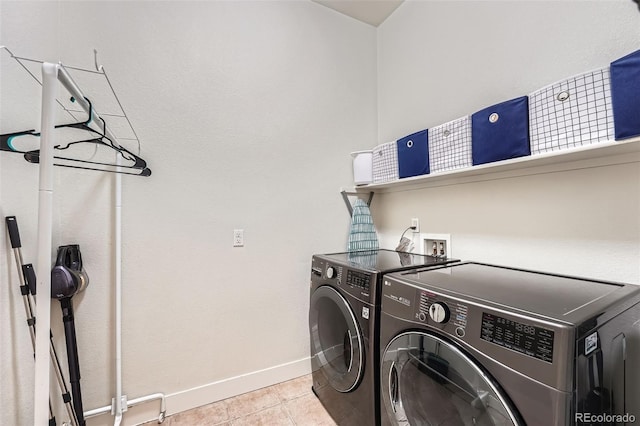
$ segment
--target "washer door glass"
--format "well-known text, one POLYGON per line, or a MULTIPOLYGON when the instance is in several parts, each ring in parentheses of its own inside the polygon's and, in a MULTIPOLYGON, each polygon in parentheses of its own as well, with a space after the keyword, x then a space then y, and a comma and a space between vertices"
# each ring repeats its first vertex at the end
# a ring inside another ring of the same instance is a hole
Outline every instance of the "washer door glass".
POLYGON ((346 299, 330 286, 321 286, 311 296, 309 317, 312 351, 312 366, 313 370, 321 369, 334 389, 341 392, 348 392, 356 387, 362 375, 364 361, 363 356, 363 339, 357 324, 355 316, 346 299))
POLYGON ((517 418, 510 409, 507 398, 502 395, 489 376, 469 357, 452 344, 433 335, 420 332, 408 332, 395 337, 386 348, 382 361, 382 382, 383 413, 393 425, 518 425, 517 418))

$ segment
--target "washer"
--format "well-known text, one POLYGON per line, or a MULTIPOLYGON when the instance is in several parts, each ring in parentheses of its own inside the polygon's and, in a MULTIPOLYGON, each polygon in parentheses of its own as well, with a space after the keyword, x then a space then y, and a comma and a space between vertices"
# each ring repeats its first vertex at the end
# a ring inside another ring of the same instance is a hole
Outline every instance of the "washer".
POLYGON ((378 298, 381 280, 384 273, 455 262, 455 260, 384 250, 316 255, 312 258, 309 320, 313 390, 328 412, 339 425, 379 425, 379 379, 379 351, 378 318, 380 306, 378 298))
POLYGON ((417 270, 386 275, 382 286, 381 319, 381 425, 545 425, 620 424, 640 419, 640 286, 583 279, 471 262, 463 262, 447 267, 425 271, 417 270))

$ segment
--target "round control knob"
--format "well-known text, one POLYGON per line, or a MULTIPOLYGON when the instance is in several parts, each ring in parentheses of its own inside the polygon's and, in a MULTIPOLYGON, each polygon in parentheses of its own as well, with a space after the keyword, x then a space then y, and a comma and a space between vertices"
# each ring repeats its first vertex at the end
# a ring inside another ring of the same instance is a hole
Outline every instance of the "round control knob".
POLYGON ((423 322, 426 321, 426 314, 424 312, 420 312, 418 315, 418 319, 423 322))
POLYGON ((439 302, 435 302, 430 305, 429 311, 429 315, 432 320, 438 323, 446 323, 450 317, 450 313, 449 309, 445 303, 439 302))
POLYGON ((326 271, 326 274, 327 278, 331 279, 333 278, 337 275, 334 267, 328 267, 326 271))

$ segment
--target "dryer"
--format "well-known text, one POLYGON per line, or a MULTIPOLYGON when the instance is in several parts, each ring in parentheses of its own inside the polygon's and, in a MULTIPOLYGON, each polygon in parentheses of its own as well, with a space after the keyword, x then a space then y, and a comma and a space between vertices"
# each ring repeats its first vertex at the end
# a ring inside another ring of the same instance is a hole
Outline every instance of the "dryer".
POLYGON ((417 270, 386 275, 383 281, 380 324, 381 354, 381 425, 519 425, 539 426, 568 425, 611 425, 640 420, 640 286, 571 277, 463 261, 447 267, 425 271, 417 270))
POLYGON ((456 260, 385 250, 313 255, 311 269, 309 322, 313 384, 313 391, 338 425, 379 425, 379 379, 379 345, 378 318, 380 306, 379 291, 382 277, 385 273, 454 262, 456 260))

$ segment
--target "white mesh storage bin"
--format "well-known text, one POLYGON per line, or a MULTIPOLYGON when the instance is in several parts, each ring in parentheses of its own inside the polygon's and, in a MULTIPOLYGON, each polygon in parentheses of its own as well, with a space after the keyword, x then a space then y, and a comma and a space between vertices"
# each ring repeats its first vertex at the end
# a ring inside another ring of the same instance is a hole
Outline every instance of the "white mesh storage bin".
POLYGON ((379 145, 373 150, 373 183, 379 183, 397 180, 399 175, 398 170, 398 162, 396 141, 390 142, 379 145))
POLYGON ((532 155, 605 141, 614 139, 614 126, 611 102, 610 75, 609 68, 603 68, 552 84, 529 95, 529 119, 531 150, 532 155))
POLYGON ((429 153, 430 171, 431 173, 468 167, 472 165, 471 121, 469 116, 460 118, 429 129, 429 153))

